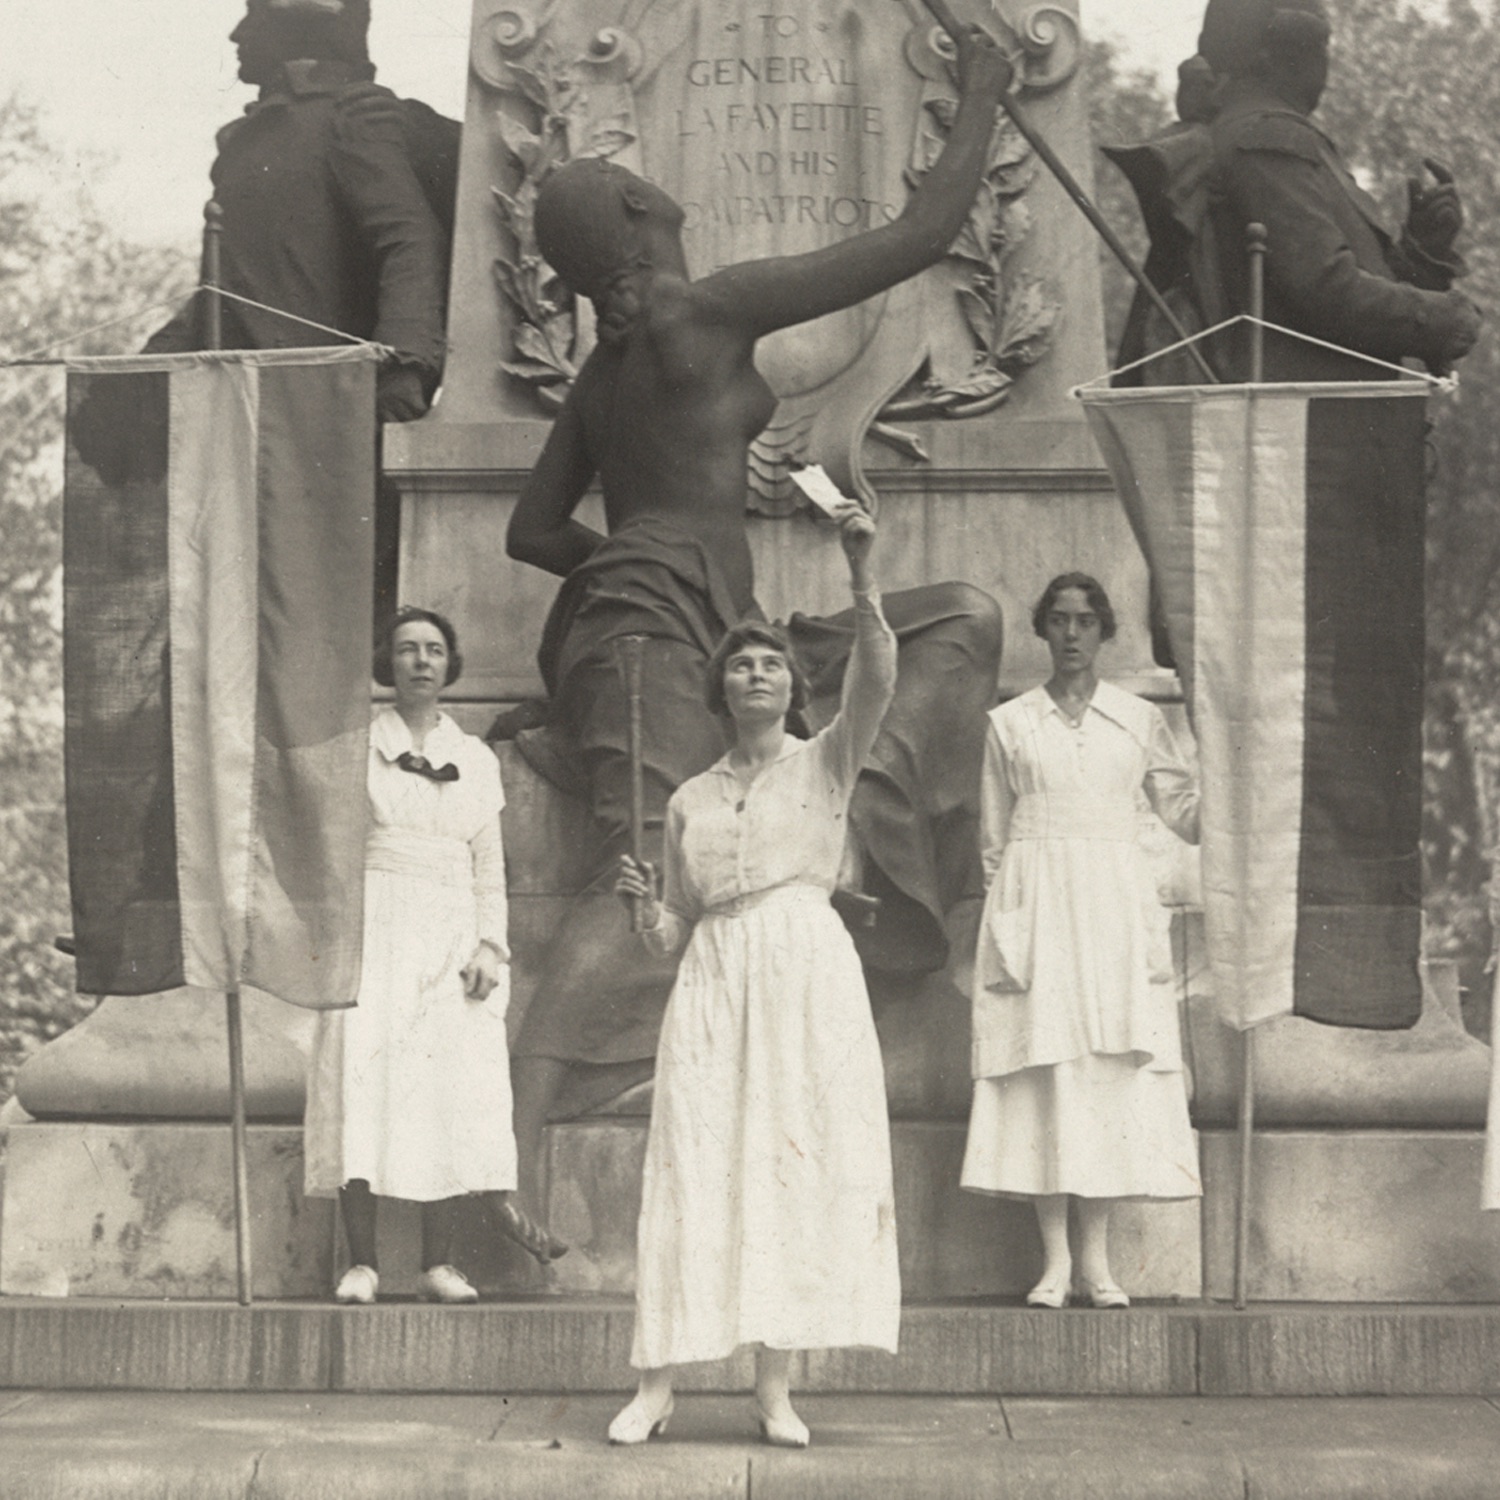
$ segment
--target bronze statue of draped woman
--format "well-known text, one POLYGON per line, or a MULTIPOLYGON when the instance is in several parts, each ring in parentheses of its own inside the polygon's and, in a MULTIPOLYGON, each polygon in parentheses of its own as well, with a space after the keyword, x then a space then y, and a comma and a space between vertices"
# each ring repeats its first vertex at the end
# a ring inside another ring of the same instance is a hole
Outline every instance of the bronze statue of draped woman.
MULTIPOLYGON (((565 579, 545 631, 540 665, 553 702, 542 740, 523 734, 520 749, 545 773, 570 775, 589 799, 606 840, 598 878, 564 916, 514 1050, 517 1134, 524 1178, 565 1077, 578 1069, 594 1074, 578 1100, 604 1097, 649 1074, 673 966, 633 941, 613 890, 614 868, 629 826, 628 708, 613 645, 623 635, 647 636, 643 674, 645 816, 648 840, 659 845, 666 802, 675 788, 724 754, 723 727, 704 702, 703 667, 726 628, 758 612, 746 524, 748 447, 773 414, 777 400, 753 361, 759 338, 858 303, 936 264, 959 235, 980 180, 1009 66, 988 37, 972 31, 958 45, 960 104, 943 152, 892 223, 807 253, 740 262, 693 281, 686 270, 680 207, 660 188, 605 160, 579 159, 557 169, 540 188, 534 220, 542 254, 572 291, 593 301, 599 334, 520 497, 507 534, 509 554, 565 579), (596 477, 603 491, 607 535, 582 524, 574 511, 596 477)), ((885 611, 901 642, 900 687, 852 803, 846 883, 881 899, 879 921, 855 933, 867 966, 926 973, 947 960, 943 907, 958 894, 971 861, 984 714, 994 699, 1002 627, 997 603, 966 584, 934 584, 888 596, 885 611)), ((811 680, 810 728, 833 714, 853 624, 797 616, 789 623, 796 651, 811 680)))

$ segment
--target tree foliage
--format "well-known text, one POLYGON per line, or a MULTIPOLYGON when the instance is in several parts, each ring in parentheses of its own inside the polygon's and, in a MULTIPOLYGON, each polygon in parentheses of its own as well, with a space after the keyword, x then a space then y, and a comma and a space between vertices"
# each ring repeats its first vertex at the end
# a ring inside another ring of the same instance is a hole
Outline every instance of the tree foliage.
MULTIPOLYGON (((54 367, 0 369, 0 748, 0 1100, 9 1094, 14 1071, 36 1045, 70 1026, 88 1007, 72 990, 72 965, 52 948, 52 938, 69 928, 62 781, 60 546, 64 380, 54 367)), ((57 193, 62 158, 44 137, 34 110, 15 98, 0 99, 0 346, 10 358, 44 348, 78 331, 180 296, 192 286, 192 255, 125 243, 90 203, 57 193)), ((69 344, 69 352, 106 353, 129 348, 163 311, 69 344)))
MULTIPOLYGON (((1146 141, 1176 118, 1154 75, 1145 71, 1121 72, 1115 49, 1107 42, 1091 42, 1086 48, 1083 71, 1093 140, 1097 146, 1146 141)), ((1094 167, 1096 201, 1109 225, 1116 230, 1139 264, 1144 260, 1148 246, 1133 190, 1122 172, 1096 149, 1094 167)), ((1118 346, 1134 291, 1133 281, 1111 252, 1100 243, 1106 348, 1112 354, 1118 346)))
MULTIPOLYGON (((1482 889, 1500 832, 1500 431, 1494 415, 1500 400, 1500 339, 1492 321, 1462 365, 1457 395, 1435 398, 1427 541, 1428 685, 1426 845, 1432 939, 1463 959, 1471 985, 1488 950, 1489 926, 1482 889)), ((1500 133, 1500 26, 1469 0, 1453 0, 1442 10, 1390 4, 1390 0, 1329 0, 1337 49, 1319 119, 1344 150, 1351 167, 1397 223, 1405 217, 1408 177, 1426 178, 1423 157, 1434 157, 1453 169, 1463 194, 1467 223, 1460 245, 1471 269, 1461 288, 1492 315, 1500 305, 1500 133)))

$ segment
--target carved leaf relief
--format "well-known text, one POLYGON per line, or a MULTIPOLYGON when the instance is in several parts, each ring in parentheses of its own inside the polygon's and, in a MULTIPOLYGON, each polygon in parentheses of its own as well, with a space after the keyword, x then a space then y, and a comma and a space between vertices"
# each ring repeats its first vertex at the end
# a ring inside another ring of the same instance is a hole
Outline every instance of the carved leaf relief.
MULTIPOLYGON (((648 0, 628 8, 629 24, 595 31, 583 46, 563 47, 554 35, 553 5, 520 26, 520 9, 496 26, 476 72, 499 96, 494 114, 497 140, 505 155, 508 190, 494 189, 493 201, 505 235, 493 271, 510 315, 511 346, 500 368, 550 413, 560 406, 593 337, 590 316, 541 260, 535 240, 534 205, 540 185, 557 166, 576 156, 612 157, 639 147, 635 94, 688 30, 688 7, 673 0, 648 0), (640 27, 654 28, 646 46, 640 27)), ((914 462, 928 461, 921 439, 893 422, 978 416, 1002 404, 1020 373, 1046 355, 1061 308, 1042 280, 1017 269, 1017 253, 1032 233, 1033 217, 1023 200, 1040 170, 1031 148, 1008 117, 998 116, 983 182, 958 240, 928 285, 957 302, 939 358, 920 346, 910 349, 910 379, 872 421, 868 433, 914 462)), ((1031 5, 1013 26, 992 0, 993 28, 1016 64, 1019 92, 1055 89, 1077 70, 1079 46, 1076 19, 1058 5, 1031 5)), ((939 157, 957 108, 942 51, 946 36, 920 26, 907 35, 906 56, 928 93, 911 126, 913 137, 903 176, 910 193, 939 157)), ((786 472, 813 440, 811 418, 787 405, 753 447, 748 468, 753 505, 772 514, 793 509, 786 472)))

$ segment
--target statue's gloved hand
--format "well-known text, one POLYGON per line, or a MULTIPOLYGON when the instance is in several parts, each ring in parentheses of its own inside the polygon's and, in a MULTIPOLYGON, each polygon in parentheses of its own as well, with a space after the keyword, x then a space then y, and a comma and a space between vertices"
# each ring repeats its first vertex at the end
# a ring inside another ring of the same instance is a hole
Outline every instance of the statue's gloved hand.
POLYGON ((990 35, 979 27, 970 27, 956 39, 957 55, 956 59, 959 87, 962 94, 987 94, 996 100, 1010 88, 1013 81, 1013 68, 990 35))
POLYGON ((1464 224, 1464 212, 1453 172, 1440 160, 1424 157, 1424 165, 1436 181, 1436 186, 1427 186, 1418 177, 1408 177, 1407 184, 1409 209, 1405 228, 1405 238, 1433 262, 1446 263, 1454 260, 1456 239, 1464 224))
POLYGON ((1450 290, 1435 300, 1427 320, 1431 351, 1424 356, 1435 374, 1444 374, 1458 360, 1471 350, 1478 337, 1482 320, 1480 309, 1461 292, 1450 290))
POLYGON ((377 417, 383 423, 412 421, 424 415, 430 404, 427 380, 420 369, 412 365, 395 364, 382 367, 377 376, 377 417))

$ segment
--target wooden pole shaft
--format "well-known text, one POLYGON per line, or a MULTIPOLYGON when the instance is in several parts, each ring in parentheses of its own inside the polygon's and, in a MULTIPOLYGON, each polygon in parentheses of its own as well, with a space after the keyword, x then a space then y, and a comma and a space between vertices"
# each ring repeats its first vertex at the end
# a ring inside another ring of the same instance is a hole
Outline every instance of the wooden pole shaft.
POLYGON ((1247 245, 1249 260, 1249 310, 1253 321, 1250 328, 1251 341, 1250 380, 1252 384, 1264 383, 1265 260, 1267 252, 1268 232, 1266 226, 1260 223, 1252 223, 1247 226, 1247 245))
MULTIPOLYGON (((1187 350, 1207 384, 1217 384, 1218 379, 1191 335, 1131 253, 1045 139, 1031 123, 1017 100, 1008 90, 1002 97, 1001 105, 1020 133, 1103 240, 1108 248, 1149 299, 1180 341, 1186 342, 1187 350)), ((944 0, 923 0, 935 20, 956 42, 964 28, 944 0)))
MULTIPOLYGON (((642 678, 645 637, 638 635, 621 637, 618 643, 620 668, 624 678, 628 707, 628 738, 631 856, 638 865, 644 865, 643 691, 642 678)), ((638 932, 644 928, 645 898, 636 897, 631 904, 631 930, 638 932)))
POLYGON ((1242 1051, 1238 1107, 1238 1180, 1234 1269, 1234 1305, 1237 1310, 1245 1310, 1248 1300, 1248 1266, 1252 1181, 1252 1153, 1254 1118, 1255 1066, 1255 1029, 1250 1027, 1241 1033, 1242 1051))
POLYGON ((222 280, 221 263, 221 248, 223 225, 223 213, 219 204, 211 199, 204 208, 205 221, 202 264, 204 295, 203 346, 211 351, 223 348, 222 299, 218 292, 222 280))
POLYGON ((241 996, 238 990, 229 990, 226 997, 231 1104, 231 1136, 234 1188, 238 1302, 248 1307, 252 1300, 252 1270, 248 1184, 247 1134, 241 996))

